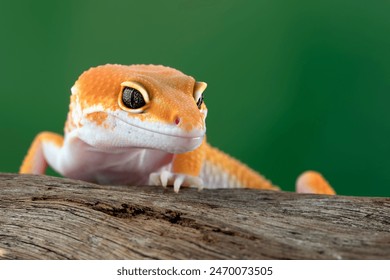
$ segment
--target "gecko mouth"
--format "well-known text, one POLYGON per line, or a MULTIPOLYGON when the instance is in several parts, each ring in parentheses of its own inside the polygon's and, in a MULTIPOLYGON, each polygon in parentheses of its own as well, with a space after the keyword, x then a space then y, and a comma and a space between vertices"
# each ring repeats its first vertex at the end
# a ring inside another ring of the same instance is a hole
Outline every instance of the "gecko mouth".
MULTIPOLYGON (((133 127, 147 131, 151 133, 154 133, 166 136, 171 137, 179 138, 189 140, 200 140, 204 137, 205 133, 204 131, 196 130, 191 131, 193 132, 187 133, 170 133, 162 132, 161 130, 157 129, 153 129, 147 128, 144 126, 133 123, 131 123, 118 116, 117 115, 108 113, 110 116, 114 118, 114 119, 133 127)), ((161 125, 162 128, 166 128, 170 129, 169 125, 161 125)), ((151 124, 155 125, 155 123, 148 123, 151 124)), ((172 128, 176 128, 173 125, 172 128)))

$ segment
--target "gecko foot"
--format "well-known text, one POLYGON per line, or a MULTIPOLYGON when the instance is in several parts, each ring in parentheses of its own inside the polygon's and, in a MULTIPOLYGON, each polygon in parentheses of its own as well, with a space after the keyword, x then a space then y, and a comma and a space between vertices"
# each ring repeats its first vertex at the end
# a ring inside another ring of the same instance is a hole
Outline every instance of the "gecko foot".
POLYGON ((150 174, 149 179, 149 184, 152 185, 163 186, 164 188, 169 185, 173 185, 174 189, 175 192, 178 193, 180 189, 181 186, 186 186, 198 188, 198 190, 202 190, 203 188, 203 181, 201 178, 188 175, 185 174, 173 173, 169 171, 162 171, 162 172, 150 174))

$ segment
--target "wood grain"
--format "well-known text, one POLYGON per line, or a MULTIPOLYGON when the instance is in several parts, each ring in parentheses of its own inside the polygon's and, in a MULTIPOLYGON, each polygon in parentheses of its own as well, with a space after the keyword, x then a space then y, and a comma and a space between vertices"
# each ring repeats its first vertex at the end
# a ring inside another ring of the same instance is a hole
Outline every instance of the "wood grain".
POLYGON ((178 195, 173 190, 147 186, 103 186, 67 179, 43 176, 8 174, 0 173, 0 259, 7 259, 390 259, 390 198, 378 198, 312 195, 243 189, 224 189, 197 191, 193 189, 182 189, 178 195))

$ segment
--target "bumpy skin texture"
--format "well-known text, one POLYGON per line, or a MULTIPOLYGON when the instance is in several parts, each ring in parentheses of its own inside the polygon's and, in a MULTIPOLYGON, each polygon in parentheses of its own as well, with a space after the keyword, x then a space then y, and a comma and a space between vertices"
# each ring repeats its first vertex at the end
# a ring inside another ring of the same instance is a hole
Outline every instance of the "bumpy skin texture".
MULTIPOLYGON (((250 188, 278 190, 279 188, 250 168, 208 144, 205 138, 207 109, 202 100, 202 95, 207 85, 175 69, 163 66, 149 65, 113 65, 109 64, 89 69, 82 74, 72 88, 71 100, 65 128, 65 137, 49 132, 42 132, 36 136, 20 169, 20 173, 44 174, 48 164, 59 173, 67 177, 105 184, 135 184, 172 185, 177 193, 182 185, 200 188, 250 188), (136 108, 125 101, 125 90, 136 90, 138 95, 127 96, 127 100, 137 100, 142 99, 141 106, 136 108)), ((320 174, 313 172, 305 172, 297 182, 298 191, 304 192, 334 194, 333 190, 320 174)))

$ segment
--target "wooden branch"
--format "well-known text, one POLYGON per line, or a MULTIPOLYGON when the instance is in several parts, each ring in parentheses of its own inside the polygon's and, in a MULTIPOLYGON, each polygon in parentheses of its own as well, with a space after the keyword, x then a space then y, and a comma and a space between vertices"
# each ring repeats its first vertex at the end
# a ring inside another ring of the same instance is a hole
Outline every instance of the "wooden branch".
POLYGON ((242 189, 196 191, 192 189, 183 189, 176 195, 171 188, 166 189, 155 187, 103 186, 67 179, 44 176, 0 174, 0 258, 7 259, 390 259, 390 198, 377 198, 311 195, 242 189))

